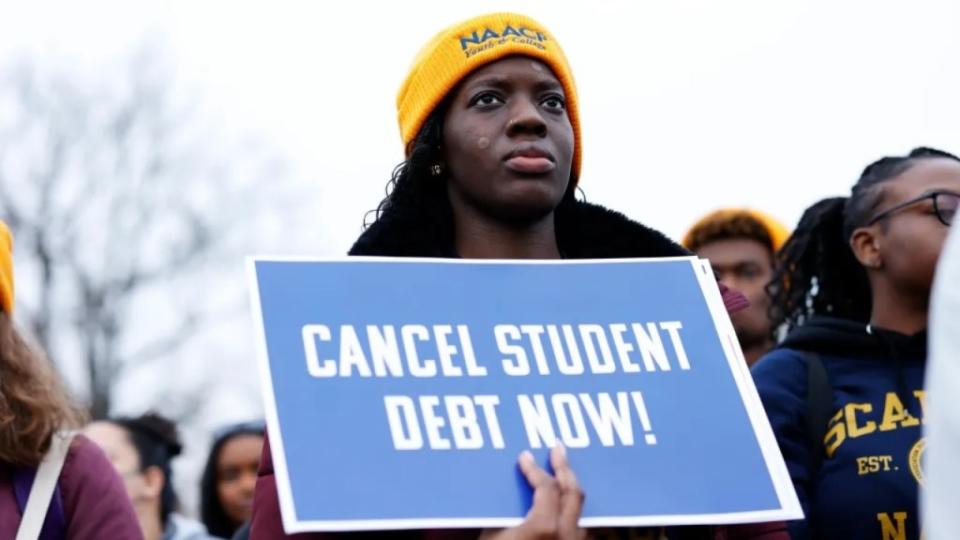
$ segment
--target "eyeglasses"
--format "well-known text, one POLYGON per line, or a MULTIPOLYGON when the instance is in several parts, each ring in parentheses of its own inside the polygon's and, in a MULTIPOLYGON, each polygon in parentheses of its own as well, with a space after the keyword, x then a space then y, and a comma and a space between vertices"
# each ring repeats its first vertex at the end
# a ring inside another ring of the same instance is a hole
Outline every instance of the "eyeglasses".
POLYGON ((950 226, 960 201, 960 194, 944 191, 934 191, 909 200, 894 206, 876 215, 865 224, 869 226, 907 207, 932 198, 935 216, 944 226, 950 226))

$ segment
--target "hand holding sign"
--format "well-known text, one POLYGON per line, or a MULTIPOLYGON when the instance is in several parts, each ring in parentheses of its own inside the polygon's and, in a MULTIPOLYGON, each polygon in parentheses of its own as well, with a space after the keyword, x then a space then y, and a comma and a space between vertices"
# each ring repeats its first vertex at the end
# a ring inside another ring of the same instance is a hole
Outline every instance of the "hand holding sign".
POLYGON ((351 259, 334 261, 259 260, 251 264, 255 310, 262 333, 261 363, 281 507, 286 532, 514 527, 486 533, 488 538, 581 537, 578 526, 603 527, 774 521, 801 515, 789 477, 751 382, 709 265, 696 259, 616 261, 510 262, 351 259), (576 459, 576 478, 560 449, 551 450, 552 475, 534 464, 561 440, 576 459), (520 476, 515 456, 526 447, 534 453, 519 459, 520 476), (583 500, 580 483, 591 497, 583 500))
POLYGON ((551 476, 537 465, 532 454, 528 450, 521 453, 518 460, 519 467, 534 490, 533 503, 522 524, 514 528, 486 531, 481 535, 480 540, 510 540, 554 538, 565 540, 581 540, 586 538, 586 531, 578 526, 583 506, 584 494, 566 457, 566 449, 561 443, 551 449, 550 458, 555 475, 551 476))

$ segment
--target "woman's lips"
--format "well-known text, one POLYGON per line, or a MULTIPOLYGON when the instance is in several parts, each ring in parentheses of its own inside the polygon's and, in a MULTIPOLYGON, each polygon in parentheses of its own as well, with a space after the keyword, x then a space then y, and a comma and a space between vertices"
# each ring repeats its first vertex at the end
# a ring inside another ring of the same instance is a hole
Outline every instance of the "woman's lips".
POLYGON ((556 166, 553 161, 546 157, 518 155, 510 158, 505 161, 506 166, 513 171, 528 174, 542 174, 554 170, 556 166))

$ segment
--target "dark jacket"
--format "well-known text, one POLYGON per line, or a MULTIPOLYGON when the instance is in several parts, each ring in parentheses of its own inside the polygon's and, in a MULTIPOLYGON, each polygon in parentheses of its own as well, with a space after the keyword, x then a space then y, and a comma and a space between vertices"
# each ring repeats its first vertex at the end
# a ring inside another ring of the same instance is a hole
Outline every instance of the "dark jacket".
MULTIPOLYGON (((82 435, 77 435, 72 442, 58 480, 58 485, 62 498, 67 537, 71 540, 98 540, 102 539, 135 540, 143 539, 141 529, 121 479, 100 448, 82 435)), ((21 513, 14 493, 13 468, 0 462, 0 539, 14 539, 20 523, 21 513)))
MULTIPOLYGON (((559 247, 565 258, 573 259, 688 256, 689 252, 659 232, 631 220, 621 214, 598 205, 575 203, 557 214, 555 224, 559 247)), ((386 214, 363 233, 350 250, 349 255, 389 256, 394 257, 456 257, 452 239, 452 231, 442 230, 422 216, 386 214)))
POLYGON ((919 462, 924 450, 921 429, 924 403, 923 384, 926 354, 926 333, 911 336, 875 329, 869 333, 863 324, 833 318, 815 318, 792 332, 781 346, 764 357, 753 367, 753 377, 808 520, 790 523, 794 538, 842 539, 846 540, 892 538, 919 539, 918 482, 923 483, 919 462), (830 418, 823 430, 823 447, 812 447, 808 437, 808 359, 805 353, 814 353, 823 364, 829 382, 830 418))
MULTIPOLYGON (((584 259, 663 257, 689 256, 689 252, 660 233, 601 206, 584 203, 576 203, 557 214, 555 222, 559 248, 565 258, 584 259)), ((440 230, 420 215, 386 215, 368 228, 349 251, 350 255, 405 257, 456 257, 451 232, 440 230)), ((331 532, 284 536, 282 528, 271 454, 268 442, 265 446, 255 495, 251 533, 251 540, 291 538, 319 540, 334 536, 331 532)), ((478 530, 399 531, 388 533, 350 533, 352 539, 369 538, 390 538, 400 540, 445 540, 476 539, 478 530)), ((733 534, 726 536, 727 530, 718 531, 718 538, 754 538, 772 540, 786 537, 775 531, 772 536, 765 536, 767 530, 782 531, 782 526, 746 526, 743 535, 733 534)), ((728 310, 747 305, 741 294, 720 287, 728 310)), ((699 538, 710 537, 712 533, 705 531, 699 538)))

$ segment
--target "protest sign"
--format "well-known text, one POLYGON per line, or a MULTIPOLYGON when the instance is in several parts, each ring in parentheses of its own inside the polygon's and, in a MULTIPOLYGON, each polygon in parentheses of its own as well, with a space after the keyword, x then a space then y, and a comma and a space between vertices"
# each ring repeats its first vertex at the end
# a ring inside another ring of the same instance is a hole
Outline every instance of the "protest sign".
POLYGON ((561 439, 587 496, 581 523, 585 526, 659 525, 781 520, 801 517, 795 493, 746 367, 708 264, 695 258, 538 262, 353 258, 333 260, 251 259, 249 266, 270 440, 284 525, 287 531, 513 526, 529 509, 531 492, 515 464, 518 453, 527 448, 546 466, 548 449, 561 439))

